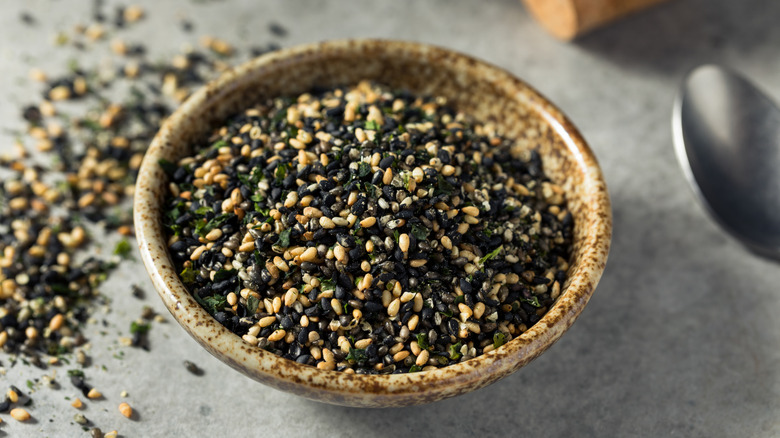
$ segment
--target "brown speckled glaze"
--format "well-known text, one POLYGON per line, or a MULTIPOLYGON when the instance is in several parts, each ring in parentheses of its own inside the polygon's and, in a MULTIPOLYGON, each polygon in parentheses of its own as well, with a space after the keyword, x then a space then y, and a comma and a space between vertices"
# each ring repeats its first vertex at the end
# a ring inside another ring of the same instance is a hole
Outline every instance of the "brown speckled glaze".
POLYGON ((311 399, 334 404, 367 407, 383 407, 422 404, 462 394, 489 385, 519 369, 550 347, 571 325, 587 303, 604 270, 611 239, 611 210, 607 189, 595 157, 575 127, 556 108, 532 88, 502 69, 452 51, 415 43, 378 40, 346 40, 300 46, 268 54, 229 71, 193 95, 164 124, 143 160, 136 188, 134 206, 135 228, 143 261, 161 298, 176 320, 214 356, 259 382, 311 399), (190 148, 231 115, 264 98, 308 92, 314 87, 354 84, 365 78, 417 93, 447 96, 450 104, 484 121, 493 120, 508 137, 517 139, 518 148, 539 148, 547 175, 566 190, 567 201, 574 218, 574 247, 568 279, 557 302, 536 325, 498 349, 456 365, 419 373, 374 376, 348 374, 302 365, 249 345, 214 320, 191 296, 179 279, 170 258, 161 221, 168 177, 157 164, 161 158, 173 161, 190 154, 190 148))

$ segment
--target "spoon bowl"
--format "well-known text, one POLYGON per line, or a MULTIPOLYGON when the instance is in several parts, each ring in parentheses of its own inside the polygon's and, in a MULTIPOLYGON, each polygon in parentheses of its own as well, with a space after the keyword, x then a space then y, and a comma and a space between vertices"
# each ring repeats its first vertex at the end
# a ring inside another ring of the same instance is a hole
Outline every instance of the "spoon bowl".
POLYGON ((699 200, 722 227, 751 250, 763 256, 780 260, 780 109, 767 95, 738 73, 718 65, 703 65, 690 72, 686 78, 674 104, 673 117, 673 138, 678 159, 689 182, 699 200))

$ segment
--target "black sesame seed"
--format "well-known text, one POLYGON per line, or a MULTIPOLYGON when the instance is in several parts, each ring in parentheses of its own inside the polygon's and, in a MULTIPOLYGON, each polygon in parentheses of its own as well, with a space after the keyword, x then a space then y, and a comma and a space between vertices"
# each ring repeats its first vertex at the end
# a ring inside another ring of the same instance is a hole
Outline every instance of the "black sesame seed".
POLYGON ((391 155, 389 155, 385 157, 380 161, 379 166, 382 170, 386 170, 392 165, 395 160, 395 158, 391 155))

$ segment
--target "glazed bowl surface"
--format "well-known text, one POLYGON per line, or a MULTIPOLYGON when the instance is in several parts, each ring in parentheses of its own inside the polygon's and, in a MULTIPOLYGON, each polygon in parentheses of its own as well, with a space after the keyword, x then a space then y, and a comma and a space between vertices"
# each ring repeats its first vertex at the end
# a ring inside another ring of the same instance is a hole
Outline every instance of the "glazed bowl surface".
POLYGON ((299 46, 264 55, 227 72, 191 96, 164 124, 145 155, 137 181, 134 202, 135 228, 142 260, 163 302, 180 325, 210 353, 247 376, 278 389, 323 402, 359 407, 389 407, 427 403, 461 394, 489 385, 526 365, 556 342, 584 309, 605 268, 611 239, 611 209, 606 185, 594 155, 575 127, 558 109, 527 84, 502 69, 449 50, 410 42, 379 40, 343 40, 299 46), (540 321, 501 347, 467 361, 434 370, 407 374, 361 375, 322 370, 295 362, 248 344, 219 323, 197 303, 180 280, 169 253, 162 220, 168 180, 158 161, 162 159, 174 162, 192 153, 191 146, 202 143, 211 131, 234 114, 261 100, 281 96, 292 96, 320 88, 354 84, 366 79, 418 94, 446 96, 449 104, 481 121, 493 121, 504 135, 515 140, 519 148, 538 149, 548 178, 565 189, 565 197, 574 220, 574 242, 567 279, 558 299, 540 321))

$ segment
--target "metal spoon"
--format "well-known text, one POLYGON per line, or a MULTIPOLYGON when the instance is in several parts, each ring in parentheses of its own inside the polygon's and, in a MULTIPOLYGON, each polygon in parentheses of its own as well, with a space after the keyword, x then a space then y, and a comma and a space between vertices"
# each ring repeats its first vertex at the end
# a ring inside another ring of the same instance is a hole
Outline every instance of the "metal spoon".
POLYGON ((689 182, 700 201, 721 226, 750 249, 763 256, 780 260, 780 111, 774 102, 747 80, 735 72, 717 65, 705 65, 695 69, 687 76, 674 104, 672 123, 674 143, 678 159, 689 182))

